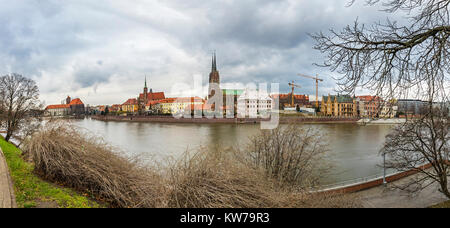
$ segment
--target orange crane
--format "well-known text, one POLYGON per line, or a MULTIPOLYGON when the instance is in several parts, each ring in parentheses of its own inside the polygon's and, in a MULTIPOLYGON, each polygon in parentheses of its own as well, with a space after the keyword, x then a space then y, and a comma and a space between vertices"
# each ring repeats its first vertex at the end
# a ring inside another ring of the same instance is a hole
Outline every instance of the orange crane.
POLYGON ((298 76, 306 77, 307 78, 314 79, 316 82, 316 107, 319 108, 318 99, 318 84, 320 80, 322 83, 323 79, 318 78, 318 75, 315 76, 315 77, 303 74, 300 74, 299 72, 298 76))
POLYGON ((296 85, 293 80, 292 83, 288 83, 289 87, 290 85, 292 89, 291 98, 291 107, 294 107, 294 87, 301 88, 300 85, 296 85))

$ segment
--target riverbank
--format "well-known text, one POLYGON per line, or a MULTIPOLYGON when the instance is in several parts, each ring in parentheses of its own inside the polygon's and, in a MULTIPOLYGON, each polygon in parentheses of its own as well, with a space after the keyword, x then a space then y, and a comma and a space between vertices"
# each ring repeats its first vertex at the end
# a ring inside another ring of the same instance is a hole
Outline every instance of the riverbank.
MULTIPOLYGON (((91 116, 92 119, 103 121, 112 121, 135 122, 143 122, 166 123, 184 123, 207 124, 212 124, 216 123, 227 124, 253 124, 260 123, 264 121, 270 121, 270 119, 254 118, 212 118, 210 119, 205 117, 201 118, 175 118, 172 116, 98 116, 91 116)), ((349 118, 333 117, 311 117, 283 116, 279 116, 279 123, 302 123, 306 124, 321 123, 355 123, 361 118, 355 118, 347 117, 349 118)))
POLYGON ((388 125, 401 124, 406 122, 406 119, 402 118, 392 118, 390 119, 361 119, 357 121, 358 124, 365 125, 377 125, 379 124, 384 125, 388 125))
POLYGON ((70 189, 55 185, 45 181, 40 178, 35 174, 33 165, 23 160, 21 150, 17 148, 12 144, 5 141, 3 137, 0 136, 0 147, 4 154, 6 162, 9 168, 11 178, 13 185, 17 207, 22 208, 48 207, 55 208, 93 208, 102 207, 98 203, 90 199, 87 195, 83 195, 70 189))

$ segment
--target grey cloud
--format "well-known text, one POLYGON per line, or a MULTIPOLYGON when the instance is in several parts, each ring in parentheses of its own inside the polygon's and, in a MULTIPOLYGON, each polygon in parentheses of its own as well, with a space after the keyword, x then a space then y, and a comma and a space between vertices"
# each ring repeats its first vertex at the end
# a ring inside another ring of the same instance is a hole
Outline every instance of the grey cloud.
POLYGON ((0 74, 18 72, 34 77, 40 84, 42 93, 54 102, 62 99, 53 95, 76 92, 85 93, 92 103, 121 102, 129 94, 135 93, 133 88, 140 89, 144 75, 149 76, 155 89, 169 91, 170 85, 177 81, 188 82, 191 75, 201 73, 205 81, 210 69, 210 56, 213 50, 217 51, 218 64, 222 82, 279 82, 282 92, 289 91, 288 82, 294 80, 303 86, 298 93, 315 94, 315 83, 297 76, 296 73, 319 74, 327 80, 322 84, 322 94, 331 93, 336 81, 331 79, 334 74, 326 69, 317 67, 312 64, 322 62, 323 56, 312 48, 313 42, 307 34, 332 28, 339 29, 350 23, 357 17, 368 23, 383 19, 385 15, 376 11, 377 7, 366 7, 358 3, 351 8, 344 8, 348 0, 332 1, 245 0, 213 1, 193 0, 143 1, 91 1, 87 0, 67 1, 14 1, 0 0, 2 18, 0 22, 0 74), (95 91, 101 91, 106 86, 116 89, 111 97, 95 96, 95 91), (111 80, 114 74, 121 80, 111 80), (52 86, 46 85, 52 80, 52 86))
POLYGON ((93 86, 99 83, 106 83, 108 82, 110 77, 114 74, 114 70, 110 69, 106 69, 100 65, 97 65, 97 67, 88 67, 80 69, 77 69, 74 74, 75 83, 79 85, 83 88, 93 86))

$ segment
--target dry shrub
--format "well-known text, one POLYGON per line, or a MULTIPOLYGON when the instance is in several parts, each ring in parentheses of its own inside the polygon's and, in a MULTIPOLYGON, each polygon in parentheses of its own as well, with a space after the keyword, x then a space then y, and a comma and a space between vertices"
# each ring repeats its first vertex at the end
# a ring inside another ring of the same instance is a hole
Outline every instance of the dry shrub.
POLYGON ((281 187, 309 189, 320 184, 320 179, 329 171, 330 166, 324 159, 325 155, 328 150, 328 145, 324 137, 318 131, 311 128, 296 124, 292 124, 271 130, 264 130, 252 137, 250 142, 245 149, 247 150, 242 152, 243 158, 249 165, 263 170, 267 177, 275 179, 278 186, 281 187))
POLYGON ((295 184, 291 188, 280 187, 278 178, 267 175, 264 167, 249 164, 248 159, 244 159, 248 154, 231 149, 226 150, 218 148, 209 149, 203 148, 198 150, 194 153, 186 152, 184 157, 162 169, 158 169, 140 165, 137 160, 124 157, 124 153, 110 146, 100 139, 81 131, 73 126, 60 122, 47 124, 45 128, 36 134, 26 143, 24 148, 27 155, 35 164, 36 172, 48 180, 90 193, 98 198, 110 203, 112 207, 172 207, 195 208, 250 208, 307 207, 352 207, 357 205, 346 196, 323 194, 310 194, 304 189, 295 184))
POLYGON ((172 166, 170 182, 171 189, 167 201, 169 207, 195 208, 287 208, 291 207, 316 208, 333 207, 331 208, 350 207, 359 207, 359 201, 347 195, 342 194, 320 193, 311 193, 299 187, 280 187, 275 179, 268 177, 263 170, 250 165, 241 159, 241 155, 236 153, 236 151, 220 149, 208 149, 204 148, 193 154, 189 153, 175 166, 172 166))
POLYGON ((114 207, 158 207, 163 206, 163 198, 164 188, 163 179, 155 172, 139 164, 136 159, 125 158, 123 154, 119 155, 120 151, 110 146, 98 138, 80 131, 73 126, 66 123, 58 122, 47 124, 45 128, 36 134, 29 140, 25 144, 24 150, 27 157, 31 158, 35 165, 35 171, 44 178, 79 190, 88 192, 101 199, 109 203, 114 207))
POLYGON ((261 172, 250 168, 237 161, 232 154, 220 149, 208 149, 204 148, 193 154, 187 153, 185 157, 172 168, 171 173, 171 183, 172 189, 169 195, 169 207, 206 208, 238 208, 261 207, 281 207, 283 204, 283 197, 276 193, 272 183, 268 181, 261 172))

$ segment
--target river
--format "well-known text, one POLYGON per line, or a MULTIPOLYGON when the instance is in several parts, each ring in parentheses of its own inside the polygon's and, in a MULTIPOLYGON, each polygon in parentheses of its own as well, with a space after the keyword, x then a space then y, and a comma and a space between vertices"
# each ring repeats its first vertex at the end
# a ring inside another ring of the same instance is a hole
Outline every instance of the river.
MULTIPOLYGON (((130 155, 138 155, 144 159, 155 157, 162 159, 180 156, 184 151, 194 149, 200 146, 209 146, 213 145, 232 146, 244 145, 248 141, 248 137, 260 132, 260 124, 182 124, 127 122, 104 122, 87 118, 82 120, 73 120, 74 124, 100 136, 110 143, 121 148, 124 152, 130 155)), ((386 137, 393 125, 364 125, 348 124, 304 124, 305 127, 312 127, 323 132, 330 145, 330 151, 326 156, 334 166, 329 176, 323 178, 324 184, 331 184, 379 174, 383 172, 382 166, 382 158, 379 153, 386 137)))

